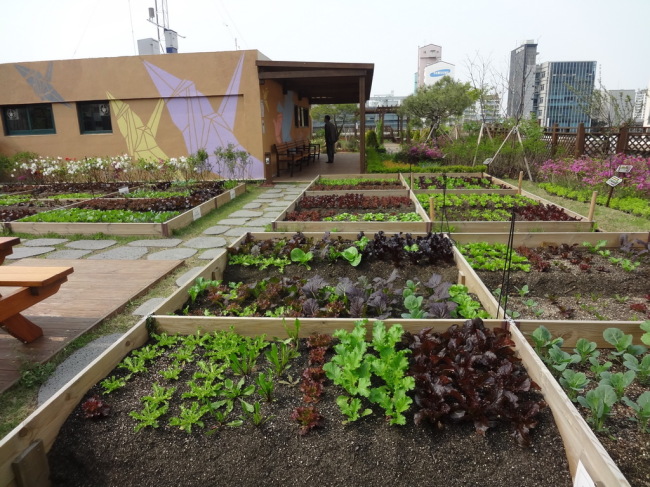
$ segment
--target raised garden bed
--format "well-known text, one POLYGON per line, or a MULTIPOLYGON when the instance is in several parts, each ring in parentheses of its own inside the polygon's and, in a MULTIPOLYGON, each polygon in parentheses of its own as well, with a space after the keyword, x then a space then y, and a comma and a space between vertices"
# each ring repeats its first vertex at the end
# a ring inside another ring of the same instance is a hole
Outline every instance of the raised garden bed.
MULTIPOLYGON (((241 184, 230 190, 224 191, 221 183, 204 183, 199 187, 194 189, 189 196, 174 196, 166 198, 130 198, 124 197, 100 198, 74 203, 65 208, 70 209, 74 208, 91 210, 92 216, 86 217, 100 222, 96 223, 64 222, 31 222, 11 221, 0 224, 8 231, 40 235, 49 233, 66 234, 88 234, 102 233, 109 235, 141 235, 170 236, 174 230, 182 228, 245 192, 245 184, 241 184), (94 215, 95 211, 108 210, 129 210, 137 212, 149 212, 176 211, 179 215, 162 222, 137 223, 101 222, 101 218, 94 215)), ((9 218, 17 216, 7 209, 9 218)))
POLYGON ((456 174, 452 175, 442 174, 414 174, 410 177, 405 176, 410 188, 417 194, 434 194, 444 192, 450 194, 479 194, 483 193, 492 194, 518 194, 521 189, 497 178, 484 173, 477 173, 475 174, 456 174))
MULTIPOLYGON (((115 366, 132 350, 145 344, 149 339, 148 329, 156 328, 160 333, 191 335, 200 329, 202 333, 231 329, 243 335, 252 336, 264 333, 269 337, 286 338, 292 323, 274 318, 168 316, 169 312, 183 305, 186 300, 187 287, 176 293, 155 311, 155 316, 144 319, 18 427, 0 443, 0 477, 10 483, 14 477, 11 462, 21 463, 21 457, 31 455, 29 467, 22 466, 36 479, 44 473, 44 453, 50 450, 62 425, 93 385, 112 373, 115 366)), ((385 423, 376 431, 369 417, 358 424, 364 425, 356 439, 338 435, 349 431, 349 427, 340 428, 336 419, 326 422, 333 427, 334 437, 315 431, 313 449, 295 437, 297 444, 304 453, 291 454, 283 447, 294 444, 292 437, 282 433, 282 444, 278 446, 282 460, 271 456, 272 447, 267 448, 268 434, 257 436, 256 429, 251 432, 255 445, 238 454, 236 465, 261 465, 278 476, 278 482, 292 480, 282 474, 298 469, 303 477, 313 473, 312 465, 334 464, 334 472, 345 472, 346 476, 357 469, 362 473, 377 470, 374 444, 380 445, 379 451, 387 451, 391 455, 385 462, 393 473, 398 472, 402 475, 416 468, 418 461, 403 455, 404 451, 420 451, 424 443, 417 441, 404 443, 404 434, 385 423), (336 437, 343 441, 340 447, 331 448, 336 437), (341 468, 342 459, 353 464, 350 468, 341 468), (330 456, 340 451, 344 452, 343 456, 330 456), (268 452, 269 460, 263 455, 259 452, 268 452), (306 455, 304 461, 298 460, 298 456, 306 455)), ((581 464, 593 480, 604 485, 629 485, 624 477, 518 329, 511 328, 511 336, 517 353, 532 379, 539 384, 561 434, 571 474, 575 476, 581 464)), ((435 454, 429 453, 424 463, 430 468, 417 474, 429 477, 439 470, 445 474, 445 484, 453 485, 454 479, 459 479, 458 486, 473 483, 490 486, 491 473, 499 471, 507 475, 507 480, 495 479, 493 485, 503 485, 516 479, 518 485, 540 485, 538 481, 551 481, 551 485, 565 485, 566 481, 535 461, 535 457, 520 458, 518 448, 499 453, 508 443, 502 443, 489 431, 485 439, 475 436, 471 425, 466 431, 470 435, 458 445, 461 450, 455 457, 463 468, 438 462, 438 457, 449 457, 447 448, 436 447, 435 454), (460 474, 449 477, 449 471, 466 470, 469 480, 464 483, 460 474), (518 467, 506 468, 503 462, 511 455, 518 467), (513 472, 523 464, 528 466, 521 476, 513 472), (467 455, 478 447, 480 459, 467 455)), ((188 462, 186 451, 169 460, 182 477, 186 465, 199 465, 202 470, 209 464, 222 465, 227 459, 218 455, 231 449, 213 447, 219 440, 229 444, 229 429, 207 438, 201 435, 196 439, 203 453, 214 452, 204 461, 191 454, 194 461, 188 462)), ((330 333, 341 328, 352 330, 354 319, 302 318, 299 336, 306 337, 313 333, 330 333)), ((179 441, 173 431, 140 433, 147 443, 146 451, 158 446, 185 445, 188 437, 183 432, 179 441)), ((407 331, 416 332, 425 326, 441 332, 459 321, 398 319, 385 321, 387 326, 400 322, 407 331)), ((460 280, 478 295, 489 296, 488 292, 460 255, 456 254, 460 280)), ((228 257, 224 254, 205 267, 197 277, 211 280, 221 276, 228 257)), ((115 471, 113 459, 120 448, 115 447, 109 455, 93 458, 96 465, 105 461, 115 471)), ((503 326, 502 320, 484 320, 488 328, 503 326)), ((247 483, 243 476, 247 469, 238 467, 239 476, 232 481, 247 483)), ((555 443, 551 453, 557 458, 560 447, 555 443)), ((107 426, 106 441, 116 432, 107 426)), ((139 458, 155 459, 158 455, 135 455, 139 458)), ((439 431, 435 433, 436 444, 442 439, 439 431)), ((123 465, 131 464, 134 457, 128 457, 123 465)), ((354 238, 354 234, 343 234, 341 238, 354 238)), ((514 439, 508 438, 509 447, 514 447, 514 439)), ((100 444, 104 435, 100 433, 96 439, 100 444)), ((298 425, 292 421, 291 425, 297 432, 298 425)), ((158 474, 151 474, 149 478, 158 478, 158 474)), ((260 238, 274 235, 258 234, 260 238)), ((310 440, 311 435, 300 440, 310 440)))
POLYGON ((365 175, 352 175, 345 177, 337 177, 319 176, 313 180, 305 190, 306 194, 313 195, 335 192, 353 192, 371 195, 378 191, 385 191, 408 190, 405 182, 401 174, 390 175, 363 174, 365 175))
POLYGON ((539 198, 529 193, 513 195, 507 194, 500 195, 494 194, 417 194, 417 198, 429 216, 434 230, 455 233, 506 233, 510 231, 512 211, 515 207, 515 232, 590 232, 594 223, 583 216, 539 198))
POLYGON ((357 193, 331 193, 314 196, 301 195, 280 214, 272 224, 273 230, 289 232, 301 231, 316 232, 333 231, 362 231, 374 232, 381 231, 427 232, 429 228, 428 217, 415 197, 407 191, 389 192, 382 192, 381 196, 369 196, 357 193), (325 221, 325 218, 330 218, 335 221, 325 221), (335 220, 342 217, 341 221, 335 220))

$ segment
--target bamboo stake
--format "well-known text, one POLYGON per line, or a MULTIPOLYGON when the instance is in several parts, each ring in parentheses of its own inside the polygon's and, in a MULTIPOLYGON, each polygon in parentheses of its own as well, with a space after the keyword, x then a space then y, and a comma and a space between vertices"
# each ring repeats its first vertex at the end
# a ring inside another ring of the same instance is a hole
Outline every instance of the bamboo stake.
POLYGON ((523 171, 520 171, 519 175, 518 184, 518 193, 516 194, 521 195, 522 193, 522 189, 523 173, 524 175, 523 171))
POLYGON ((598 192, 599 191, 593 191, 589 210, 587 220, 591 222, 595 221, 594 220, 594 216, 596 203, 598 192))
POLYGON ((431 221, 435 221, 435 214, 434 203, 434 199, 435 198, 431 197, 429 199, 429 217, 431 221))

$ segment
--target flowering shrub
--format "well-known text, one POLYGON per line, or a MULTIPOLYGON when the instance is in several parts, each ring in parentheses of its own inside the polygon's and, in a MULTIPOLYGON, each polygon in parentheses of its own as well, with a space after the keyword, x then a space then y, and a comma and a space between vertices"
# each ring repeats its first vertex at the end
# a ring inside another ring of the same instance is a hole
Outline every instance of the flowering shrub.
POLYGON ((425 143, 420 143, 413 145, 406 150, 406 157, 409 162, 416 164, 424 162, 429 162, 443 158, 443 153, 437 146, 425 143))
POLYGON ((606 159, 594 159, 587 157, 576 159, 569 158, 556 160, 548 160, 541 164, 539 171, 540 177, 546 181, 574 188, 603 185, 606 180, 617 174, 616 169, 621 165, 633 165, 631 172, 621 177, 624 181, 617 189, 627 188, 632 193, 650 194, 650 158, 646 158, 622 154, 618 154, 606 159))
POLYGON ((192 180, 202 180, 207 178, 209 173, 206 163, 208 155, 204 150, 200 150, 195 154, 167 159, 135 159, 127 154, 108 157, 89 157, 81 159, 72 158, 35 156, 23 162, 17 162, 11 170, 10 175, 13 180, 19 182, 33 184, 64 183, 69 182, 84 182, 88 183, 122 181, 130 183, 148 181, 166 181, 179 179, 192 180))

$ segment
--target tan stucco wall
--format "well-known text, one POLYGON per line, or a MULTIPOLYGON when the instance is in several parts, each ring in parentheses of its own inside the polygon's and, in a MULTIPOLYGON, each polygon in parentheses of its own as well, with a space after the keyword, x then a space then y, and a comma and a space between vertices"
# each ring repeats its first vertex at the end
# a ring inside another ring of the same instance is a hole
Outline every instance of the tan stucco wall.
MULTIPOLYGON (((127 145, 116 118, 115 107, 111 105, 112 134, 80 134, 75 101, 108 100, 107 92, 117 99, 127 104, 133 114, 146 124, 161 98, 158 89, 146 67, 147 62, 169 75, 184 81, 175 94, 181 96, 185 87, 193 83, 197 91, 207 98, 207 115, 218 112, 242 56, 243 60, 239 87, 233 95, 236 99, 236 112, 232 133, 240 145, 255 158, 263 160, 263 143, 261 135, 260 89, 255 61, 263 56, 257 51, 234 51, 230 52, 199 53, 18 63, 0 65, 0 106, 19 104, 52 103, 56 134, 48 135, 6 136, 4 127, 0 127, 0 153, 9 155, 26 149, 43 155, 73 157, 118 155, 127 151, 127 145), (21 66, 28 76, 21 74, 16 65, 21 66), (61 100, 56 102, 48 101, 47 97, 61 100)), ((154 140, 168 158, 188 154, 186 141, 170 114, 171 109, 166 103, 160 114, 154 140)), ((215 147, 204 147, 211 153, 215 147)))

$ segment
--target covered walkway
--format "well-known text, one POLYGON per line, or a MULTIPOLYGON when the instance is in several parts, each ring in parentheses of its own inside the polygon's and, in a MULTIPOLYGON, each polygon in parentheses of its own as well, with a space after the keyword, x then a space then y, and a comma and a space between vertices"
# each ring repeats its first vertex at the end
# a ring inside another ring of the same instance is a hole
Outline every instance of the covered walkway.
POLYGON ((361 173, 360 152, 338 152, 335 156, 334 163, 330 164, 326 163, 327 158, 326 154, 321 154, 320 160, 317 158, 315 162, 310 162, 308 166, 303 166, 301 170, 294 170, 294 174, 291 178, 287 171, 281 171, 280 177, 273 178, 273 182, 299 182, 310 181, 319 175, 344 175, 353 174, 357 175, 361 173))

